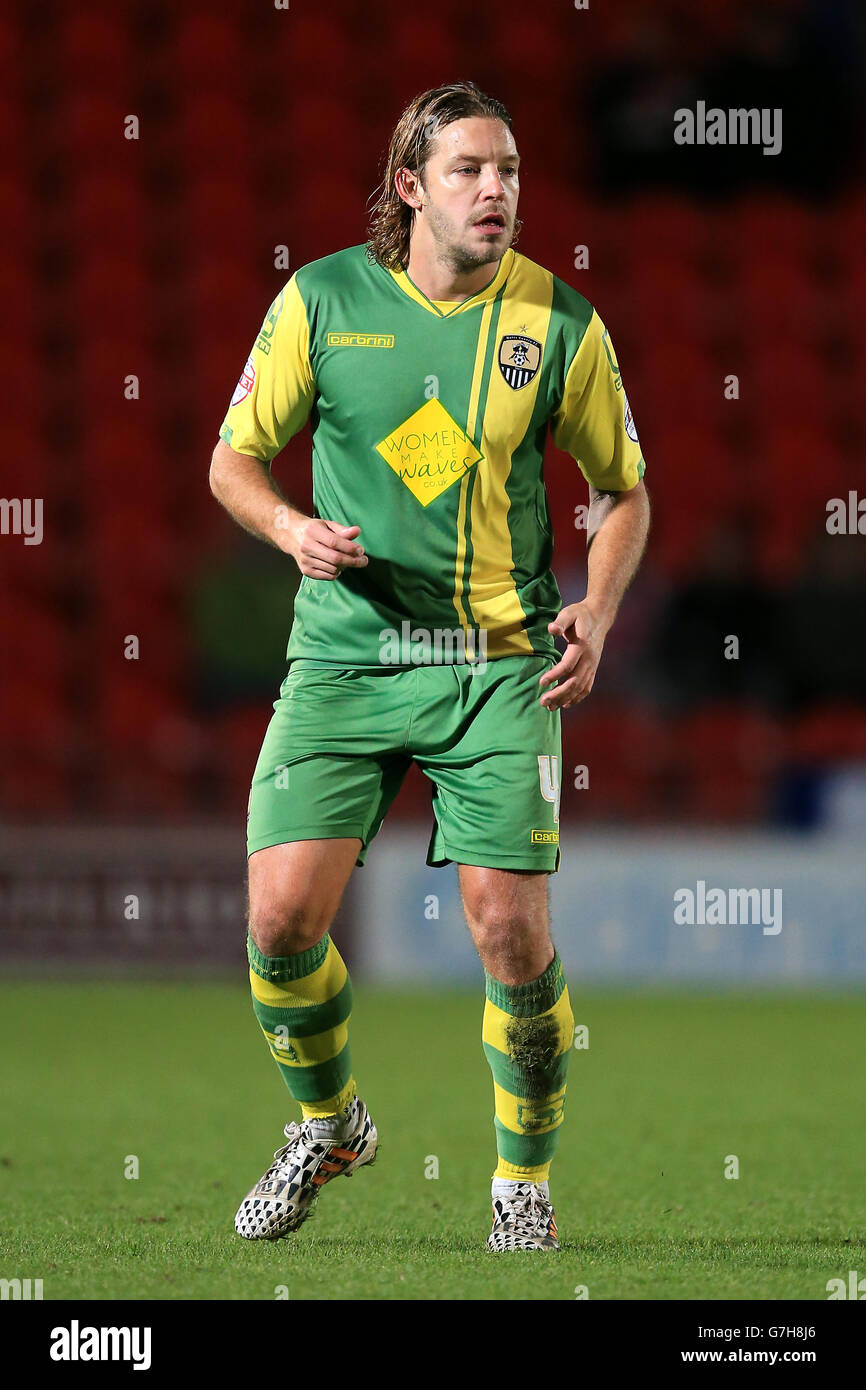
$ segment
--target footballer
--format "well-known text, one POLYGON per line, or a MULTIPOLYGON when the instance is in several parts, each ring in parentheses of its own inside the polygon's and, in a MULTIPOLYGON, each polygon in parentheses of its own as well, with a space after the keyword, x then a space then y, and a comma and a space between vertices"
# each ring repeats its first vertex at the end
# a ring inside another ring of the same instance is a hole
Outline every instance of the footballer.
POLYGON ((548 1179, 562 1121, 574 1022, 560 959, 550 936, 547 877, 559 867, 560 711, 589 695, 609 628, 642 556, 650 521, 643 458, 610 337, 594 306, 567 284, 515 250, 520 163, 508 110, 468 81, 417 95, 396 123, 367 241, 308 264, 292 275, 269 309, 221 426, 209 473, 212 492, 240 525, 292 558, 301 572, 283 682, 253 775, 248 816, 249 896, 248 954, 253 1009, 301 1117, 284 1128, 287 1141, 236 1212, 235 1229, 246 1239, 277 1239, 299 1229, 327 1183, 374 1161, 379 1135, 351 1070, 349 1037, 353 985, 329 930, 353 868, 362 862, 413 760, 431 781, 434 821, 426 863, 457 865, 464 912, 486 976, 482 1042, 493 1077, 497 1163, 492 1179, 491 1251, 559 1249, 548 1179), (553 537, 542 472, 547 433, 575 459, 591 489, 587 595, 564 606, 551 567, 553 537), (312 428, 313 516, 303 515, 284 497, 271 476, 271 461, 308 420, 312 428))

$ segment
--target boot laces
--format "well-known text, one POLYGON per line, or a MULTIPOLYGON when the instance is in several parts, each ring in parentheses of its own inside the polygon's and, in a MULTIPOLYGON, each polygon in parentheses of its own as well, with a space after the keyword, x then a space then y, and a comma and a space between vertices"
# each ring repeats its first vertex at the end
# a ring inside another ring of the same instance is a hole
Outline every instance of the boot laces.
POLYGON ((502 1206, 502 1218, 510 1224, 537 1226, 548 1223, 552 1215, 553 1209, 551 1201, 545 1197, 535 1184, 521 1184, 510 1197, 498 1198, 502 1206))

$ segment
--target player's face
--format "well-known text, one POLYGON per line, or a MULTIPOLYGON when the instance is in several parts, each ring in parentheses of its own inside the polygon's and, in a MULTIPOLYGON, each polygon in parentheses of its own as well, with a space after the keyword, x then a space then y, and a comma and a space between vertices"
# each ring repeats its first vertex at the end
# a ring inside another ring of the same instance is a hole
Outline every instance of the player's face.
POLYGON ((513 235, 519 191, 518 169, 519 159, 512 134, 502 121, 476 117, 455 122, 445 127, 438 135, 433 153, 425 166, 423 214, 440 253, 458 270, 465 271, 499 260, 510 245, 513 235))

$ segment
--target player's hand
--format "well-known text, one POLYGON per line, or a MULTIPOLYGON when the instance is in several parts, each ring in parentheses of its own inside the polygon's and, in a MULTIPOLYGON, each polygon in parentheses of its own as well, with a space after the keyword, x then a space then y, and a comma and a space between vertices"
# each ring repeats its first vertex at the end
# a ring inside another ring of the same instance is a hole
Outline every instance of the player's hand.
POLYGON ((332 521, 315 518, 303 518, 289 533, 288 548, 303 575, 316 579, 334 580, 346 567, 365 567, 368 563, 368 558, 360 544, 355 543, 355 537, 360 534, 360 526, 345 526, 332 521))
POLYGON ((591 692, 609 624, 589 599, 564 608, 548 626, 549 632, 556 636, 564 637, 568 645, 558 663, 540 677, 539 684, 546 690, 539 700, 542 706, 549 709, 566 708, 583 700, 591 692), (551 691, 546 688, 558 682, 551 691))

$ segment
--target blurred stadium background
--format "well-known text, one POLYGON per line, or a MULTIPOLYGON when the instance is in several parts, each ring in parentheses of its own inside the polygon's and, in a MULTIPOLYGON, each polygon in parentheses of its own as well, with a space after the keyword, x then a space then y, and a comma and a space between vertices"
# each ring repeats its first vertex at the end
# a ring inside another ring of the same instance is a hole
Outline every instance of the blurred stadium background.
MULTIPOLYGON (((240 533, 209 495, 206 470, 228 399, 270 299, 297 266, 366 237, 366 208, 394 120, 414 92, 467 76, 510 106, 523 159, 520 249, 582 290, 610 326, 644 450, 656 519, 648 556, 610 637, 592 698, 564 719, 563 870, 552 885, 558 942, 574 981, 862 984, 866 739, 866 536, 827 534, 827 502, 866 494, 863 405, 866 394, 866 185, 864 181, 864 18, 854 0, 710 0, 706 3, 497 5, 477 35, 462 2, 443 0, 431 11, 390 4, 135 3, 7 5, 0 27, 5 82, 0 111, 4 261, 5 498, 44 498, 44 541, 0 536, 0 950, 7 967, 147 971, 168 966, 244 970, 244 817, 251 771, 282 675, 296 579, 291 563, 240 533), (785 929, 675 927, 671 894, 702 879, 709 885, 782 888, 785 929), (783 108, 783 149, 676 147, 672 113, 701 99, 709 106, 783 108), (726 636, 739 637, 739 660, 724 659, 726 636), (728 375, 739 378, 739 399, 725 399, 728 375), (139 118, 138 139, 124 138, 128 116, 139 118)), ((477 982, 479 971, 459 916, 454 872, 426 869, 429 787, 412 774, 343 906, 339 940, 356 971, 375 980, 477 982)), ((560 589, 570 599, 582 595, 585 537, 574 521, 588 496, 574 462, 551 447, 547 463, 560 589)), ((311 505, 308 430, 280 456, 274 471, 295 503, 311 505)))

